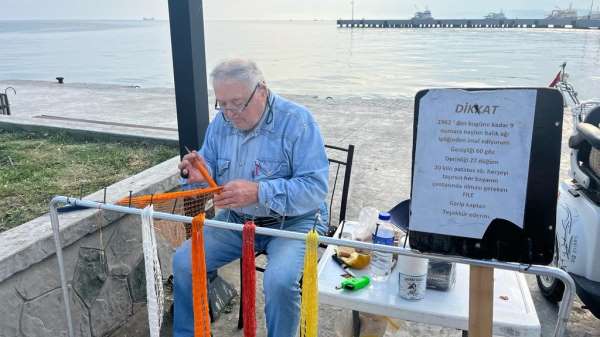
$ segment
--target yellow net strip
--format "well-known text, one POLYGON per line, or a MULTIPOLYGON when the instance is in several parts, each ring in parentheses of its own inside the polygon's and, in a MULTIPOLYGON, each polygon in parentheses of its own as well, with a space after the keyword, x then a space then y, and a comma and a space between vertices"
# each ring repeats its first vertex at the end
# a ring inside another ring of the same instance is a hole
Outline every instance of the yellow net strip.
POLYGON ((300 326, 301 332, 300 337, 318 337, 318 290, 317 267, 318 235, 315 230, 311 230, 307 235, 306 242, 306 247, 304 259, 304 267, 302 291, 300 326))

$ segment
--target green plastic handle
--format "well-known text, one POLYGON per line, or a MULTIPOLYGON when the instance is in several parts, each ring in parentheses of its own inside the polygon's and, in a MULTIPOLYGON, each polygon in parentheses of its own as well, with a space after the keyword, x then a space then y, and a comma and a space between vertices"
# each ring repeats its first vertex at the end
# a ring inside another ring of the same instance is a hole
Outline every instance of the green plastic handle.
POLYGON ((366 276, 361 277, 344 279, 341 284, 341 288, 349 290, 358 290, 363 288, 369 285, 370 283, 370 279, 368 276, 366 276))

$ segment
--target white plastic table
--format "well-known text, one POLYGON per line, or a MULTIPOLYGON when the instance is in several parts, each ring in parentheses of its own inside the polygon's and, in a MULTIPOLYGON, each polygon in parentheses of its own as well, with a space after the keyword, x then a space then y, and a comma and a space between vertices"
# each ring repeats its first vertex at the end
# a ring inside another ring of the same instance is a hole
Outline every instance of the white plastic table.
MULTIPOLYGON (((329 245, 318 264, 319 292, 319 302, 363 312, 462 330, 468 330, 469 294, 469 266, 462 264, 456 265, 456 285, 448 292, 427 289, 425 298, 419 301, 410 301, 402 299, 398 296, 398 272, 396 267, 386 282, 373 282, 366 288, 356 291, 336 290, 342 279, 343 269, 331 259, 335 246, 329 245)), ((511 271, 496 269, 494 273, 494 301, 493 332, 494 336, 524 337, 540 337, 541 328, 528 286, 523 274, 511 271)), ((347 220, 343 232, 352 232, 357 223, 347 220)), ((368 267, 364 270, 352 270, 359 276, 368 274, 368 267)))

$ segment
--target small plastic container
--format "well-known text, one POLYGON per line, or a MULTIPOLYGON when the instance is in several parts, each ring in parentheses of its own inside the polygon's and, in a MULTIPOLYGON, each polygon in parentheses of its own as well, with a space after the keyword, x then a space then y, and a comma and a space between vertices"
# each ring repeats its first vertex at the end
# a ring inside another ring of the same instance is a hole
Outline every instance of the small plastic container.
POLYGON ((429 261, 428 267, 427 278, 427 289, 433 289, 443 291, 447 291, 453 288, 454 284, 455 284, 456 272, 455 273, 456 268, 455 263, 446 262, 442 261, 429 261))
POLYGON ((399 296, 404 299, 409 300, 419 300, 424 298, 426 289, 428 265, 428 259, 419 258, 402 255, 398 255, 398 262, 399 280, 399 296))

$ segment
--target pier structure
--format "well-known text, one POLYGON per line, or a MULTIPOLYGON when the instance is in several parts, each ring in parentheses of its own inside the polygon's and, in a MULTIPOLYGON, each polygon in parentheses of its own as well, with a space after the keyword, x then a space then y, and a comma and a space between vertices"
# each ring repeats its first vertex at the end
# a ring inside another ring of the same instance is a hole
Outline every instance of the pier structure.
POLYGON ((338 28, 562 28, 585 29, 596 29, 600 28, 600 19, 563 19, 553 18, 551 19, 439 19, 417 20, 413 19, 401 20, 392 19, 370 20, 366 19, 354 20, 344 20, 340 19, 336 21, 338 28))

